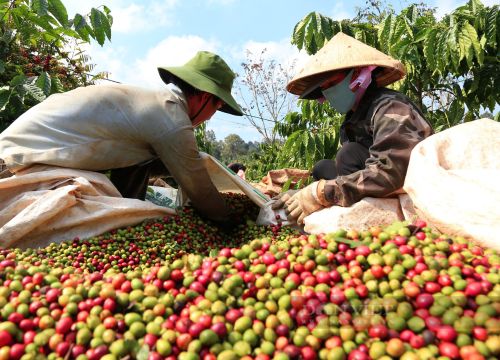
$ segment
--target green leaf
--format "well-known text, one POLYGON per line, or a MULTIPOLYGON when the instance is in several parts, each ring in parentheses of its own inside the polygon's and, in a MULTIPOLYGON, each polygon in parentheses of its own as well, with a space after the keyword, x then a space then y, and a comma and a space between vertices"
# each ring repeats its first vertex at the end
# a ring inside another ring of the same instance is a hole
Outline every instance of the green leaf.
POLYGON ((449 123, 453 126, 454 125, 458 124, 462 121, 464 114, 465 109, 464 108, 463 103, 457 100, 454 100, 451 105, 446 115, 447 115, 449 123))
POLYGON ((26 93, 26 95, 30 96, 34 99, 39 102, 42 102, 46 97, 43 91, 39 87, 34 84, 25 84, 24 83, 23 88, 26 93))
POLYGON ((59 22, 62 26, 67 26, 68 24, 68 16, 66 8, 63 3, 59 0, 48 0, 48 7, 49 11, 59 22))
POLYGON ((24 84, 28 78, 23 74, 15 76, 12 80, 11 80, 9 84, 11 87, 15 87, 24 84))
POLYGON ((391 16, 391 20, 390 25, 389 32, 387 40, 388 41, 387 46, 387 51, 391 52, 390 51, 390 50, 393 44, 393 42, 398 40, 399 39, 395 39, 394 33, 395 33, 397 23, 396 18, 391 16))
POLYGON ((11 89, 3 89, 1 90, 0 91, 0 111, 2 111, 5 109, 9 102, 10 98, 12 92, 11 89))
POLYGON ((479 86, 479 77, 477 76, 476 75, 473 79, 471 86, 468 92, 468 94, 471 94, 476 92, 479 86))
POLYGON ((412 5, 411 5, 407 8, 406 15, 408 19, 412 24, 416 22, 418 18, 418 10, 416 5, 414 4, 412 5))
POLYGON ((298 190, 302 188, 304 186, 304 182, 305 182, 304 178, 300 178, 297 182, 294 187, 294 190, 298 190))
POLYGON ((319 50, 324 44, 325 38, 324 33, 322 27, 322 16, 318 13, 315 14, 314 22, 311 23, 315 26, 314 33, 316 39, 316 43, 319 50))
POLYGON ((497 105, 497 102, 493 96, 488 97, 488 101, 489 99, 487 106, 490 111, 494 111, 497 105))
POLYGON ((294 153, 294 157, 298 160, 296 160, 299 167, 304 167, 305 160, 304 162, 306 148, 303 142, 299 142, 301 143, 298 143, 298 151, 294 153))
POLYGON ((50 94, 59 93, 64 92, 64 88, 62 83, 58 77, 54 76, 55 77, 51 77, 51 85, 50 94))
POLYGON ((467 22, 465 22, 462 28, 462 32, 466 33, 467 35, 471 41, 475 54, 479 64, 482 65, 483 63, 484 56, 484 52, 481 46, 476 30, 472 25, 467 22))
POLYGON ((320 133, 316 135, 316 146, 322 158, 325 158, 325 138, 327 134, 324 133, 326 132, 320 132, 320 133))
POLYGON ((79 31, 81 29, 85 28, 86 25, 87 27, 87 23, 85 19, 82 15, 77 13, 74 18, 73 21, 73 26, 75 30, 75 31, 79 31))
POLYGON ((314 146, 313 139, 311 135, 308 131, 303 132, 302 140, 304 151, 305 152, 301 155, 304 157, 304 167, 308 167, 312 160, 311 160, 314 153, 314 146))
POLYGON ((415 36, 414 40, 413 38, 413 43, 425 42, 425 40, 429 34, 432 30, 433 29, 420 29, 415 36))
POLYGON ((325 41, 331 39, 336 32, 336 23, 330 18, 322 15, 316 12, 311 12, 295 25, 292 37, 292 44, 296 44, 299 50, 305 49, 308 54, 315 54, 325 43, 325 41))
POLYGON ((403 18, 404 31, 403 33, 408 40, 413 40, 414 38, 414 32, 408 20, 409 19, 403 18))
POLYGON ((378 38, 381 48, 382 51, 387 51, 389 47, 389 41, 391 33, 391 29, 393 21, 393 19, 392 15, 388 15, 385 19, 379 26, 378 33, 378 38))
POLYGON ((446 32, 442 32, 438 34, 436 39, 437 41, 436 55, 437 61, 436 60, 438 70, 442 73, 444 73, 445 72, 450 60, 449 57, 448 49, 447 44, 447 39, 448 33, 446 32))
POLYGON ((47 72, 42 72, 38 77, 36 81, 35 80, 35 85, 39 87, 43 92, 45 96, 46 96, 50 95, 51 91, 51 79, 47 72))
POLYGON ((311 13, 307 15, 300 21, 295 25, 292 36, 292 44, 295 44, 300 51, 304 46, 304 43, 307 24, 309 20, 313 13, 311 13))
POLYGON ((459 51, 457 51, 457 45, 458 41, 457 40, 458 25, 456 22, 453 27, 448 30, 446 39, 447 51, 449 53, 451 61, 454 66, 455 71, 458 71, 460 56, 459 51))
POLYGON ((39 16, 44 16, 48 14, 48 0, 32 0, 31 3, 31 7, 35 13, 39 16))
POLYGON ((335 242, 342 243, 349 245, 351 248, 355 248, 360 246, 364 244, 361 243, 361 241, 356 241, 341 237, 335 237, 335 242))
POLYGON ((111 12, 110 8, 106 7, 108 6, 103 5, 103 9, 105 14, 108 16, 109 16, 111 12))
POLYGON ((322 16, 320 22, 321 20, 321 29, 326 39, 329 40, 333 37, 334 33, 333 32, 332 20, 326 17, 324 17, 322 16))
POLYGON ((101 15, 102 24, 105 33, 108 40, 111 40, 111 28, 112 18, 110 18, 111 20, 111 22, 105 14, 101 12, 102 16, 101 15))
POLYGON ((473 15, 474 15, 481 10, 484 6, 479 0, 469 0, 468 4, 467 4, 469 8, 473 15))
POLYGON ((0 60, 0 74, 3 74, 5 70, 5 62, 2 60, 0 60))
POLYGON ((423 50, 425 58, 430 69, 433 70, 437 68, 436 49, 436 36, 438 32, 438 30, 437 29, 433 29, 428 32, 428 35, 424 42, 423 50))
POLYGON ((73 20, 73 26, 75 30, 80 36, 81 38, 87 42, 90 42, 90 35, 92 32, 90 27, 87 23, 87 22, 83 16, 79 14, 76 14, 74 19, 73 20))
POLYGON ((308 25, 306 30, 305 41, 307 45, 307 49, 306 49, 309 54, 315 54, 319 49, 319 47, 316 41, 315 30, 316 28, 315 19, 314 17, 308 25))
POLYGON ((37 15, 33 13, 29 13, 24 15, 24 21, 26 21, 26 19, 30 21, 34 24, 45 30, 45 34, 52 34, 54 37, 55 33, 54 28, 48 20, 50 17, 46 16, 42 17, 37 15))
POLYGON ((403 17, 398 17, 395 23, 394 32, 391 37, 391 46, 393 49, 393 53, 397 53, 397 49, 400 47, 400 43, 406 39, 410 36, 413 37, 413 33, 412 29, 407 26, 407 19, 403 17))
MULTIPOLYGON (((113 24, 114 19, 113 16, 111 14, 107 14, 107 18, 110 25, 111 27, 113 24)), ((109 39, 111 38, 110 36, 109 39)))
POLYGON ((328 156, 325 158, 333 158, 336 154, 339 148, 340 140, 340 133, 336 132, 338 133, 336 133, 331 146, 330 149, 332 149, 332 153, 328 156))
POLYGON ((498 6, 494 6, 487 11, 486 17, 485 32, 487 40, 487 44, 493 48, 496 48, 497 44, 497 39, 500 35, 498 30, 499 16, 498 6))
POLYGON ((307 131, 303 131, 302 136, 302 142, 307 149, 309 142, 310 135, 309 137, 309 132, 307 131))
POLYGON ((458 42, 459 56, 459 60, 461 60, 465 58, 469 67, 473 67, 473 57, 472 40, 469 33, 466 29, 462 28, 458 34, 458 42))
POLYGON ((92 8, 90 17, 92 28, 93 29, 95 38, 100 45, 103 45, 105 40, 105 32, 102 17, 102 13, 98 10, 94 8, 92 8))
POLYGON ((354 32, 354 38, 364 43, 366 43, 367 42, 366 37, 366 32, 360 29, 355 29, 354 32))
POLYGON ((57 42, 58 39, 61 39, 61 37, 59 34, 52 32, 43 32, 42 34, 42 38, 44 42, 49 43, 53 43, 57 42))
POLYGON ((476 115, 471 111, 469 111, 465 114, 464 118, 464 122, 468 122, 472 121, 476 119, 476 115))
POLYGON ((282 193, 285 192, 289 190, 293 179, 291 178, 289 178, 284 184, 281 190, 282 193))

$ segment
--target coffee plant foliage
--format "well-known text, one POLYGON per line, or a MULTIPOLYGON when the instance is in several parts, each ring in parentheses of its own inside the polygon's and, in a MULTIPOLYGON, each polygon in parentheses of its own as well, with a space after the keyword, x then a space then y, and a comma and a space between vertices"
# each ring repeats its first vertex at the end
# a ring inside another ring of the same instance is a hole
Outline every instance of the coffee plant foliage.
POLYGON ((326 102, 321 104, 316 101, 311 101, 305 100, 301 102, 301 113, 295 112, 290 113, 285 117, 284 121, 276 125, 276 129, 279 135, 286 140, 283 145, 282 150, 278 154, 277 158, 278 168, 289 167, 290 160, 295 168, 310 169, 317 161, 327 158, 333 158, 337 151, 339 144, 339 133, 342 117, 331 108, 326 102))
POLYGON ((92 84, 95 79, 107 77, 105 73, 89 75, 94 66, 82 48, 84 44, 96 41, 102 46, 106 40, 111 40, 111 27, 113 19, 108 7, 92 8, 88 14, 76 14, 73 18, 69 18, 65 5, 59 0, 17 0, 17 1, 0 1, 0 131, 7 127, 19 116, 31 107, 42 101, 51 94, 70 90, 77 87, 92 84))

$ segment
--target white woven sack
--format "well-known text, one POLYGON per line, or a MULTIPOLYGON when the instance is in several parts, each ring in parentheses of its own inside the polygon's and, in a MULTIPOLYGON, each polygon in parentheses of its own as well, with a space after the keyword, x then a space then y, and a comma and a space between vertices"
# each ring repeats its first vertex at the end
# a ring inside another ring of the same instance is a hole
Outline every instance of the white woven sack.
POLYGON ((442 232, 452 236, 463 236, 488 247, 500 250, 500 185, 500 123, 487 119, 481 119, 459 125, 431 136, 420 143, 413 149, 405 181, 404 188, 412 200, 418 215, 428 221, 430 225, 442 232))

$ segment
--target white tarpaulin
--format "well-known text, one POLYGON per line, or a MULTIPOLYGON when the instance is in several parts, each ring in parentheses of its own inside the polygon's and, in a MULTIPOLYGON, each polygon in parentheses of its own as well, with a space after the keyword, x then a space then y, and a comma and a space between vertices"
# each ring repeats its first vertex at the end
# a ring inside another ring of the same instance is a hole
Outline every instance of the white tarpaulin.
POLYGON ((71 240, 76 237, 86 238, 98 235, 115 228, 137 224, 146 219, 160 217, 170 214, 175 214, 174 210, 143 201, 124 198, 105 175, 94 172, 47 166, 37 165, 18 173, 14 176, 0 180, 0 247, 38 247, 65 240, 71 240))
POLYGON ((418 144, 412 152, 404 188, 411 198, 418 214, 438 230, 449 235, 460 235, 471 239, 488 247, 500 250, 500 241, 498 237, 500 230, 500 123, 487 119, 480 119, 453 127, 432 136, 418 144))
POLYGON ((221 163, 211 155, 201 152, 200 155, 205 161, 205 166, 215 187, 221 192, 227 192, 242 193, 246 195, 257 205, 262 208, 270 199, 270 198, 241 178, 221 163))

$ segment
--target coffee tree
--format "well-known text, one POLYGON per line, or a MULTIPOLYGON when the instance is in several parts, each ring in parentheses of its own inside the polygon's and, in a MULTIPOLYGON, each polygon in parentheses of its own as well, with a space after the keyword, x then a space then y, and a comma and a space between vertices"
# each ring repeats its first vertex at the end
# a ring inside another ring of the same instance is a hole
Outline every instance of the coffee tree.
POLYGON ((69 90, 79 86, 91 84, 95 79, 105 77, 105 72, 90 76, 93 66, 81 46, 95 40, 101 45, 111 38, 112 15, 107 7, 93 8, 85 15, 77 14, 70 19, 64 4, 59 0, 17 0, 0 2, 0 131, 5 128, 20 115, 32 106, 42 101, 50 94, 69 90))
POLYGON ((334 111, 327 103, 321 104, 315 101, 303 101, 301 108, 301 113, 295 112, 290 113, 285 117, 284 121, 276 126, 276 130, 283 138, 287 139, 277 157, 277 168, 289 167, 291 161, 294 167, 305 169, 311 168, 314 163, 322 159, 334 157, 337 151, 339 143, 339 131, 342 120, 342 116, 334 111))

